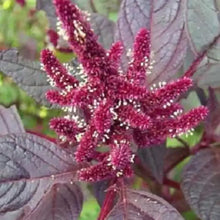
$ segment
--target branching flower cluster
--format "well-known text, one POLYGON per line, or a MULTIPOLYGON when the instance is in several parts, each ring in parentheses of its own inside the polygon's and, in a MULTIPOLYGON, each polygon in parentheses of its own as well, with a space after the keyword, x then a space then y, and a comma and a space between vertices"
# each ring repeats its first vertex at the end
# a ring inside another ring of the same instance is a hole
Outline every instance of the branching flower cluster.
POLYGON ((88 16, 68 0, 54 0, 57 14, 59 18, 59 32, 68 43, 77 56, 81 66, 74 70, 60 63, 53 53, 47 49, 43 50, 41 54, 41 61, 51 83, 56 89, 46 92, 47 99, 52 103, 60 106, 69 112, 64 118, 55 118, 51 120, 50 125, 57 133, 61 140, 78 145, 74 155, 78 162, 88 162, 92 164, 87 168, 81 169, 78 173, 79 179, 85 181, 96 181, 108 178, 128 177, 132 175, 132 164, 135 158, 135 149, 142 147, 148 147, 162 142, 168 137, 173 137, 186 133, 191 133, 193 128, 207 116, 207 108, 202 106, 185 113, 182 106, 177 102, 179 97, 192 86, 192 79, 184 77, 168 83, 162 82, 150 88, 146 86, 147 76, 152 68, 150 41, 150 34, 148 30, 142 28, 137 35, 132 49, 127 71, 123 72, 120 68, 121 57, 123 52, 123 42, 115 42, 108 52, 99 44, 88 22, 88 16))

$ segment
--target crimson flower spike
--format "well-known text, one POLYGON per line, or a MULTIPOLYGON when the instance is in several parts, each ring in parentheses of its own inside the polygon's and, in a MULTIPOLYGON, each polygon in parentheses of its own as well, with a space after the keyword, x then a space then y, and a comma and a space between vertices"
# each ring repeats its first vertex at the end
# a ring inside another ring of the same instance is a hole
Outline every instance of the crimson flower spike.
POLYGON ((46 49, 41 52, 41 60, 44 66, 44 68, 50 78, 50 79, 54 85, 55 86, 61 89, 71 90, 71 89, 77 85, 78 82, 79 81, 69 74, 68 73, 67 69, 63 66, 53 54, 52 52, 46 49))
POLYGON ((74 120, 69 119, 65 118, 53 118, 50 122, 50 128, 54 129, 59 135, 61 138, 62 136, 66 138, 70 141, 76 141, 76 137, 81 131, 82 133, 82 128, 79 128, 74 120))
POLYGON ((146 82, 146 71, 150 64, 150 35, 149 31, 145 29, 141 29, 137 35, 134 44, 133 53, 131 62, 130 62, 128 70, 126 76, 127 74, 127 78, 133 83, 141 84, 145 84, 146 82))
POLYGON ((51 29, 50 28, 47 32, 47 42, 50 46, 51 48, 51 46, 57 50, 61 52, 67 53, 71 53, 74 51, 68 47, 64 45, 61 44, 63 44, 61 39, 60 38, 60 37, 57 32, 51 29))
POLYGON ((47 50, 42 52, 41 57, 42 62, 47 73, 53 80, 58 90, 51 91, 47 92, 47 97, 51 102, 59 105, 67 111, 66 118, 52 119, 50 126, 55 130, 62 140, 77 141, 77 148, 75 152, 75 159, 79 162, 91 162, 90 166, 79 171, 78 176, 80 180, 92 182, 109 178, 117 178, 130 177, 132 174, 132 165, 135 154, 132 150, 131 145, 137 144, 137 148, 142 147, 146 147, 163 142, 168 137, 172 137, 186 133, 191 133, 193 128, 199 124, 199 122, 205 118, 208 112, 207 107, 201 107, 193 109, 187 113, 184 113, 181 104, 177 102, 178 98, 192 86, 192 80, 186 76, 174 81, 168 83, 160 82, 158 86, 154 85, 150 88, 146 87, 147 73, 151 70, 150 53, 150 35, 149 31, 145 29, 141 29, 137 35, 134 44, 131 58, 127 70, 124 74, 119 68, 120 59, 123 50, 122 43, 118 42, 112 45, 111 49, 107 51, 97 42, 97 38, 90 27, 85 14, 77 7, 68 0, 54 0, 55 7, 59 20, 60 33, 67 39, 71 47, 78 57, 78 59, 81 64, 74 73, 70 76, 69 66, 66 70, 61 63, 47 50), (99 148, 106 145, 109 147, 107 152, 102 152, 99 148))
POLYGON ((115 67, 119 67, 121 61, 121 57, 123 52, 123 48, 124 49, 122 44, 121 42, 118 42, 114 43, 107 54, 110 60, 114 63, 115 67))

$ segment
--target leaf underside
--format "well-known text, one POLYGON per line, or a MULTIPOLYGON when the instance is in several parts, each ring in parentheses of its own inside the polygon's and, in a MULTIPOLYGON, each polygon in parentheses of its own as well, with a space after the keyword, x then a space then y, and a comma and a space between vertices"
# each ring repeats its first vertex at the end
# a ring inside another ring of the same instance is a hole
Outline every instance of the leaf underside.
POLYGON ((12 78, 19 87, 20 87, 38 102, 42 104, 47 106, 51 106, 47 100, 45 96, 45 94, 48 90, 52 88, 47 80, 47 76, 45 72, 40 69, 40 65, 39 63, 27 60, 20 56, 18 51, 15 49, 8 49, 10 50, 1 51, 0 54, 0 71, 1 71, 6 75, 12 78))
POLYGON ((123 219, 130 220, 172 220, 183 220, 183 219, 176 209, 171 206, 171 205, 161 198, 157 196, 147 192, 140 191, 128 190, 126 193, 126 205, 123 201, 119 201, 113 209, 109 214, 107 218, 109 220, 125 220, 123 219))
POLYGON ((83 197, 80 187, 75 184, 54 184, 49 193, 44 197, 39 205, 29 216, 24 218, 24 220, 71 220, 77 220, 82 209, 83 197))
MULTIPOLYGON (((185 17, 186 19, 186 28, 187 34, 189 38, 191 47, 194 53, 197 54, 202 51, 211 44, 214 39, 220 34, 219 29, 220 31, 220 27, 219 10, 217 4, 215 0, 205 0, 201 1, 193 0, 187 0, 186 3, 185 17)), ((215 87, 219 87, 220 79, 219 75, 220 61, 220 40, 218 40, 216 44, 209 50, 207 56, 204 60, 202 64, 194 75, 194 79, 197 84, 201 87, 206 87, 210 86, 215 87)))
POLYGON ((187 201, 191 207, 198 215, 201 219, 206 220, 220 220, 220 211, 219 213, 220 207, 220 148, 214 148, 210 149, 203 150, 196 154, 190 161, 185 168, 182 177, 182 181, 181 186, 184 194, 187 201))
POLYGON ((15 106, 11 106, 10 108, 6 108, 2 106, 0 106, 0 136, 12 133, 24 133, 25 131, 24 127, 23 126, 20 118, 18 114, 17 110, 15 106))
POLYGON ((34 135, 28 134, 10 134, 12 135, 7 135, 0 138, 0 166, 1 170, 0 179, 0 213, 16 210, 26 205, 32 210, 42 198, 42 197, 50 188, 55 182, 69 181, 74 178, 77 168, 72 155, 70 155, 60 148, 51 142, 34 135))
POLYGON ((164 163, 166 151, 166 147, 165 144, 160 144, 162 145, 155 146, 148 148, 143 148, 138 150, 138 155, 144 167, 146 167, 146 169, 150 169, 150 171, 159 183, 162 183, 163 181, 164 169, 164 163))

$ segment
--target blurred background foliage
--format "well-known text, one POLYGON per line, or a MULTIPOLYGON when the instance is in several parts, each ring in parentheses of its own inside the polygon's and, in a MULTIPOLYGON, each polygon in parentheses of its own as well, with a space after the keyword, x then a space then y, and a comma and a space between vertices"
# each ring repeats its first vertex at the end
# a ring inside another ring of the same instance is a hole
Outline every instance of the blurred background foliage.
MULTIPOLYGON (((35 60, 39 60, 40 51, 44 48, 48 40, 46 34, 49 27, 48 21, 44 12, 35 10, 36 4, 36 0, 27 0, 25 6, 23 7, 14 0, 0 0, 0 50, 3 50, 11 48, 18 48, 22 56, 28 59, 35 60)), ((16 105, 25 127, 27 130, 55 137, 55 134, 49 128, 48 123, 51 118, 60 114, 60 110, 52 110, 38 104, 17 86, 10 78, 6 77, 0 72, 0 104, 6 106, 16 105)), ((120 4, 120 0, 89 0, 76 0, 76 2, 82 9, 102 14, 106 16, 112 21, 116 21, 120 4)), ((80 220, 96 219, 100 209, 95 199, 91 196, 91 192, 86 191, 85 200, 80 220)), ((198 127, 192 136, 188 137, 182 137, 190 146, 194 146, 200 140, 202 133, 202 128, 198 127)), ((197 93, 192 93, 187 99, 183 100, 184 106, 187 108, 200 105, 200 102, 196 94, 197 93)), ((180 173, 186 161, 184 161, 175 168, 173 175, 175 180, 179 181, 180 177, 180 173)), ((183 146, 177 139, 168 139, 167 144, 168 147, 172 147, 183 146)), ((72 55, 68 55, 55 51, 61 61, 65 61, 71 59, 72 55)), ((144 188, 143 180, 137 178, 134 188, 144 188)), ((187 219, 197 219, 192 211, 184 213, 184 217, 187 219)))

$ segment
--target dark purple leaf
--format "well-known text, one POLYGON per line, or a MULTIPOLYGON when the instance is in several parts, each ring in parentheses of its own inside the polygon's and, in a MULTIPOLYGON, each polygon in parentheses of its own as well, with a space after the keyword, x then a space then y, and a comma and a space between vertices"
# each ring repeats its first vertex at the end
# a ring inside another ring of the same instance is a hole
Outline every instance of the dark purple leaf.
POLYGON ((219 33, 220 28, 220 24, 218 16, 218 10, 216 6, 216 0, 205 0, 201 1, 193 0, 187 0, 186 3, 186 11, 185 9, 186 17, 185 15, 186 21, 186 29, 188 33, 189 38, 191 42, 191 45, 195 53, 196 53, 200 52, 203 48, 205 46, 209 45, 213 40, 219 33))
MULTIPOLYGON (((186 17, 186 29, 188 33, 189 38, 194 54, 197 54, 203 50, 204 48, 209 46, 213 41, 220 33, 220 29, 219 10, 217 4, 215 0, 206 0, 202 1, 192 0, 188 0, 186 4, 186 11, 185 9, 186 14, 185 19, 186 17)), ((218 87, 220 82, 219 72, 220 64, 220 41, 218 41, 209 51, 202 64, 194 76, 195 81, 197 82, 198 86, 206 86, 218 87)))
POLYGON ((125 205, 125 201, 119 201, 110 213, 107 218, 109 220, 125 220, 123 219, 130 220, 172 220, 183 220, 183 219, 176 209, 173 207, 167 202, 161 198, 157 196, 147 192, 141 191, 136 191, 130 190, 126 192, 126 203, 125 205))
POLYGON ((201 151, 192 158, 185 168, 182 177, 182 182, 181 186, 186 199, 190 206, 191 206, 201 219, 206 220, 220 220, 220 211, 219 213, 220 207, 220 148, 213 148, 211 149, 207 149, 201 151))
POLYGON ((94 195, 96 198, 100 206, 102 206, 104 200, 105 198, 107 188, 108 190, 109 184, 109 180, 103 180, 105 181, 100 181, 93 184, 93 191, 94 195))
POLYGON ((177 165, 177 164, 190 155, 190 149, 186 147, 179 147, 175 148, 168 148, 166 151, 164 166, 164 171, 167 172, 168 172, 177 165))
POLYGON ((82 207, 83 199, 83 195, 79 186, 75 184, 54 184, 49 193, 47 193, 46 197, 45 195, 41 202, 36 208, 29 216, 25 217, 24 216, 24 220, 77 220, 81 211, 82 207))
POLYGON ((39 63, 28 60, 23 59, 23 57, 21 57, 16 49, 8 49, 10 50, 1 51, 0 54, 0 71, 1 71, 6 75, 12 77, 15 82, 25 91, 38 102, 44 105, 50 106, 50 105, 46 99, 45 94, 51 87, 48 82, 47 79, 45 72, 40 69, 40 65, 39 63))
POLYGON ((206 91, 204 89, 197 87, 196 89, 195 87, 195 91, 198 97, 201 104, 202 105, 206 106, 208 101, 206 95, 206 91))
MULTIPOLYGON (((218 88, 220 84, 219 70, 220 66, 220 59, 217 54, 212 56, 214 57, 212 59, 210 56, 211 51, 212 53, 212 49, 209 49, 207 56, 205 56, 202 62, 193 76, 194 82, 198 87, 207 88, 210 86, 214 88, 218 88)), ((196 59, 196 56, 194 56, 192 51, 189 50, 185 61, 185 67, 187 67, 196 59)), ((215 47, 219 47, 220 45, 220 41, 217 46, 216 44, 215 47)), ((185 68, 186 71, 187 68, 185 68)))
POLYGON ((102 15, 98 14, 92 14, 91 17, 91 24, 94 31, 98 37, 98 40, 100 44, 106 48, 110 48, 110 47, 113 42, 115 25, 114 22, 110 21, 109 19, 102 15))
POLYGON ((56 30, 56 26, 57 18, 55 11, 55 9, 52 3, 52 0, 37 0, 36 4, 36 8, 37 10, 41 10, 45 11, 46 15, 48 18, 50 26, 51 29, 56 30))
POLYGON ((0 136, 12 133, 21 133, 25 132, 25 131, 20 118, 17 112, 17 110, 15 106, 11 106, 10 108, 6 108, 2 106, 0 106, 0 136))
POLYGON ((220 136, 219 132, 220 126, 220 113, 219 115, 220 109, 220 104, 218 101, 213 89, 209 88, 209 98, 208 102, 209 114, 205 121, 205 131, 207 136, 214 139, 220 140, 220 136))
POLYGON ((50 188, 55 183, 65 181, 72 181, 76 173, 77 167, 73 157, 51 142, 34 135, 28 134, 19 134, 15 135, 6 135, 0 138, 0 167, 1 171, 0 180, 0 213, 10 211, 16 210, 26 205, 32 210, 42 198, 42 197, 50 188))
POLYGON ((139 29, 144 27, 151 30, 151 47, 153 55, 152 60, 156 60, 151 75, 149 75, 148 83, 158 82, 162 80, 167 80, 173 77, 182 64, 185 56, 187 45, 187 41, 184 29, 183 11, 184 5, 184 1, 178 0, 162 0, 158 1, 134 0, 123 0, 122 2, 117 25, 116 36, 116 40, 121 40, 127 49, 132 47, 135 36, 139 29))
POLYGON ((0 219, 3 220, 22 220, 23 215, 23 213, 24 215, 23 210, 18 210, 16 211, 10 212, 2 214, 0 214, 0 219))
POLYGON ((163 179, 164 171, 164 161, 166 153, 166 148, 165 144, 161 144, 161 145, 150 147, 152 148, 142 148, 138 150, 138 155, 141 161, 144 168, 148 170, 149 170, 159 183, 162 183, 163 179))

